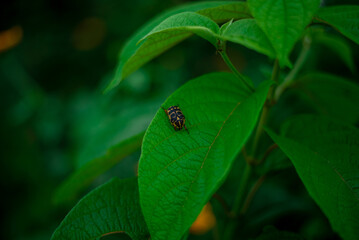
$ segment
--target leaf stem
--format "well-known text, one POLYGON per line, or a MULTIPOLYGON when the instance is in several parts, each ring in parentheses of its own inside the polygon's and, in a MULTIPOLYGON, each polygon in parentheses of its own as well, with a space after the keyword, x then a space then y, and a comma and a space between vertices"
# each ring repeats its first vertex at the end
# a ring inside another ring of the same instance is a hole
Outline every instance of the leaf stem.
POLYGON ((219 52, 222 58, 227 65, 231 70, 240 80, 251 92, 254 92, 255 89, 252 86, 246 79, 235 67, 230 60, 227 54, 225 49, 223 49, 220 51, 219 52))
POLYGON ((306 60, 309 55, 311 42, 311 38, 309 36, 305 36, 303 40, 302 48, 298 58, 297 59, 292 70, 291 70, 282 83, 276 89, 274 96, 274 100, 277 102, 283 92, 290 86, 300 70, 306 61, 306 60))

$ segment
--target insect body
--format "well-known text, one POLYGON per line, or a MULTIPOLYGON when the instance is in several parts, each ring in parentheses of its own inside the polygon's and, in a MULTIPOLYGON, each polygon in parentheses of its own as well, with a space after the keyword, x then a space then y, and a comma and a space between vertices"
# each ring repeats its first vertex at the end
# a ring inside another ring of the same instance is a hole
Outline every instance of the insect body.
POLYGON ((174 128, 176 130, 180 130, 184 127, 187 131, 189 134, 189 132, 185 125, 185 117, 182 112, 180 108, 177 106, 171 106, 167 109, 165 109, 162 107, 169 118, 171 124, 174 128))

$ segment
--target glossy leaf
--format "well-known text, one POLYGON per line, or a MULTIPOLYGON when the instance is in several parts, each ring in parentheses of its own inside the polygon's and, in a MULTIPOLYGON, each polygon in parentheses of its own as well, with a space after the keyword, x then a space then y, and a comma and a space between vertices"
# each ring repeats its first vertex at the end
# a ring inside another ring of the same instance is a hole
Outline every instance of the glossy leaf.
POLYGON ((322 117, 310 116, 300 116, 293 119, 283 126, 281 137, 268 129, 267 131, 272 138, 286 154, 292 162, 309 193, 329 219, 334 230, 338 232, 343 239, 356 239, 359 234, 359 161, 359 130, 353 127, 342 124, 322 117))
POLYGON ((244 85, 233 75, 229 73, 213 73, 198 78, 187 83, 168 98, 162 107, 167 107, 178 104, 186 117, 186 124, 189 134, 185 130, 177 131, 171 126, 165 112, 160 108, 145 134, 139 166, 139 185, 141 205, 152 239, 179 239, 187 231, 202 209, 227 176, 234 159, 251 133, 257 121, 258 116, 263 105, 271 82, 266 82, 253 94, 248 93, 244 85))
POLYGON ((301 36, 305 28, 311 21, 319 6, 320 0, 248 0, 249 7, 258 24, 262 29, 269 39, 276 52, 276 54, 281 66, 291 66, 289 59, 289 55, 296 42, 301 36))
POLYGON ((92 160, 88 162, 83 166, 72 174, 69 178, 65 180, 55 192, 54 200, 55 204, 63 203, 63 202, 71 200, 80 192, 90 185, 96 178, 111 168, 119 162, 124 158, 139 149, 142 143, 144 132, 123 141, 108 149, 105 155, 101 157, 92 160))
POLYGON ((275 58, 276 54, 270 42, 264 32, 259 27, 254 19, 242 19, 244 20, 239 20, 230 24, 227 28, 226 24, 222 26, 221 36, 221 39, 229 41, 243 45, 250 49, 251 49, 268 56, 271 58, 275 58), (222 29, 225 27, 225 30, 222 29))
POLYGON ((139 202, 137 178, 122 180, 116 178, 95 189, 78 202, 78 204, 72 209, 61 223, 52 236, 51 240, 62 239, 72 239, 76 240, 83 239, 97 239, 103 236, 119 232, 125 233, 133 239, 148 239, 149 235, 140 207, 139 202))
POLYGON ((329 25, 359 45, 359 5, 344 5, 342 6, 334 6, 322 8, 319 10, 315 17, 315 20, 329 25))
POLYGON ((311 104, 315 106, 320 113, 334 117, 348 123, 356 123, 359 119, 358 103, 359 101, 359 86, 352 81, 333 75, 322 73, 310 73, 297 80, 293 86, 293 88, 311 104))
MULTIPOLYGON (((246 3, 241 2, 221 1, 216 2, 204 2, 191 4, 170 10, 158 16, 144 26, 128 40, 121 53, 119 60, 119 64, 117 68, 116 75, 107 88, 106 91, 110 90, 116 86, 125 78, 134 71, 153 58, 150 58, 145 62, 138 63, 133 60, 144 42, 137 44, 140 39, 141 39, 151 31, 164 20, 169 17, 178 13, 185 12, 197 12, 204 16, 208 17, 215 21, 223 22, 234 19, 246 18, 250 16, 246 3)), ((176 39, 172 39, 172 46, 173 46, 191 35, 189 32, 187 35, 178 36, 176 39)))

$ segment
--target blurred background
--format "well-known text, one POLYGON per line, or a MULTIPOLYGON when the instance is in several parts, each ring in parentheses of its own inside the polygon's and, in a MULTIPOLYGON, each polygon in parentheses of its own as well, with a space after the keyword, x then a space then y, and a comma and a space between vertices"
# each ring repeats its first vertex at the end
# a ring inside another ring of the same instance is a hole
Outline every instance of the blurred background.
MULTIPOLYGON (((90 160, 99 156, 111 145, 145 130, 163 101, 182 84, 193 78, 212 71, 228 71, 213 46, 197 37, 190 38, 140 69, 125 80, 118 88, 106 95, 101 92, 113 76, 119 53, 127 38, 148 20, 164 10, 191 1, 177 0, 164 1, 156 0, 134 0, 130 1, 106 0, 71 1, 67 0, 7 0, 0 3, 0 60, 1 164, 0 171, 2 198, 0 239, 49 239, 52 233, 71 208, 86 192, 70 203, 58 206, 53 204, 52 198, 55 190, 72 172, 90 160)), ((297 231, 313 239, 337 239, 326 219, 308 195, 292 168, 279 173, 265 183, 260 192, 266 201, 259 197, 253 203, 251 221, 247 227, 247 237, 256 236, 266 224, 271 224, 282 230, 297 231), (267 192, 274 193, 268 199, 267 192), (283 207, 283 202, 290 203, 283 207)), ((258 83, 270 75, 271 63, 266 57, 240 46, 229 44, 229 54, 236 66, 258 83)), ((337 54, 324 47, 314 44, 312 56, 304 70, 316 69, 359 80, 357 73, 349 70, 345 63, 338 61, 337 54)), ((115 176, 122 178, 135 176, 137 161, 141 153, 137 151, 94 181, 87 191, 115 176)), ((216 230, 194 231, 193 239, 211 239, 216 230)), ((358 47, 348 40, 342 39, 349 46, 358 67, 358 47)), ((230 178, 221 189, 224 197, 231 201, 230 178)), ((325 2, 326 5, 339 4, 358 4, 357 1, 331 0, 325 2)), ((296 110, 290 109, 283 116, 291 115, 296 110)), ((292 52, 295 59, 300 45, 292 52)), ((219 207, 213 202, 214 212, 219 207)), ((295 101, 289 97, 287 104, 295 101)), ((217 213, 218 218, 224 217, 217 213)))

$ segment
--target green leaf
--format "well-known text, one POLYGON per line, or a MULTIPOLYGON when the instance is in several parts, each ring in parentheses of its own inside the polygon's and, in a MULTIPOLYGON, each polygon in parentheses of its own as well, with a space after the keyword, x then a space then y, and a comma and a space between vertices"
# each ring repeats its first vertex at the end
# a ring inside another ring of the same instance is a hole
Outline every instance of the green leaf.
POLYGON ((269 39, 276 52, 276 54, 281 66, 287 66, 291 67, 291 64, 288 58, 290 53, 296 42, 301 36, 307 25, 311 22, 312 18, 319 6, 321 0, 248 0, 249 7, 258 24, 262 29, 269 39))
POLYGON ((208 17, 214 21, 218 23, 222 23, 227 21, 231 19, 235 19, 252 18, 250 11, 246 2, 236 2, 232 1, 234 2, 223 2, 224 4, 215 7, 207 8, 198 11, 196 12, 200 14, 208 17))
MULTIPOLYGON (((163 52, 162 48, 163 49, 167 49, 172 43, 172 38, 177 39, 178 36, 185 35, 189 33, 194 33, 209 41, 214 45, 216 44, 216 39, 215 35, 218 33, 219 29, 218 25, 213 21, 209 18, 196 13, 190 12, 184 12, 172 16, 166 19, 157 26, 149 33, 145 36, 138 42, 140 42, 146 39, 145 43, 140 47, 141 48, 137 51, 141 52, 135 55, 140 56, 149 52, 151 54, 155 54, 159 52, 163 52)), ((147 57, 146 55, 141 57, 147 57)))
POLYGON ((274 227, 272 226, 267 226, 263 229, 263 233, 260 236, 255 239, 258 240, 303 240, 305 239, 301 236, 295 233, 286 231, 280 231, 274 227))
POLYGON ((359 5, 344 5, 342 6, 335 6, 327 7, 319 9, 319 10, 315 17, 315 20, 329 25, 359 45, 359 5))
POLYGON ((101 157, 93 159, 92 161, 88 162, 83 166, 72 174, 69 178, 65 180, 56 191, 54 196, 54 200, 55 204, 59 204, 73 199, 77 194, 85 188, 89 186, 92 181, 105 172, 111 168, 127 156, 139 149, 141 145, 144 133, 144 132, 123 141, 112 147, 108 149, 105 155, 101 157))
MULTIPOLYGON (((246 3, 241 2, 221 1, 216 2, 203 2, 186 5, 167 11, 155 18, 144 26, 128 40, 123 49, 120 56, 115 77, 108 86, 105 91, 109 91, 120 83, 122 80, 135 71, 147 62, 151 60, 152 58, 147 59, 147 61, 138 63, 133 60, 144 42, 137 44, 139 40, 140 40, 164 20, 169 17, 178 13, 185 12, 196 12, 204 16, 206 16, 217 22, 224 22, 233 18, 234 19, 246 18, 250 16, 246 3)), ((187 35, 178 36, 176 39, 172 39, 173 43, 172 46, 173 46, 191 35, 189 32, 187 35)))
POLYGON ((293 119, 283 126, 281 137, 268 129, 267 132, 291 160, 309 193, 329 219, 334 230, 338 232, 343 239, 356 239, 359 234, 359 161, 359 130, 355 128, 323 117, 307 116, 300 116, 293 119))
POLYGON ((343 38, 336 36, 332 34, 326 34, 322 32, 318 32, 314 34, 312 34, 313 42, 318 43, 325 46, 335 53, 340 59, 340 60, 344 62, 346 66, 350 69, 353 74, 356 70, 354 63, 353 55, 350 46, 347 41, 343 38))
POLYGON ((103 112, 103 116, 98 120, 92 123, 94 126, 89 126, 88 130, 89 134, 87 134, 85 139, 83 139, 76 157, 76 167, 79 168, 83 166, 90 161, 94 159, 100 158, 106 155, 111 147, 113 147, 122 142, 146 130, 163 99, 162 97, 143 103, 139 102, 128 102, 124 105, 120 105, 122 111, 115 110, 103 112))
POLYGON ((358 102, 359 104, 359 86, 351 81, 337 76, 323 73, 310 73, 301 77, 294 83, 292 87, 311 104, 315 106, 320 113, 334 117, 344 122, 352 123, 356 123, 359 119, 358 102))
POLYGON ((254 19, 245 19, 234 22, 227 26, 226 24, 222 26, 221 30, 221 39, 244 45, 245 46, 260 53, 267 55, 271 58, 275 58, 276 54, 270 42, 267 37, 264 33, 259 27, 254 19))
POLYGON ((148 239, 149 235, 147 227, 143 217, 139 203, 138 187, 136 178, 122 180, 116 178, 97 188, 81 199, 78 203, 68 214, 55 231, 51 239, 53 240, 60 239, 72 239, 76 240, 83 239, 97 239, 108 234, 122 232, 127 234, 133 239, 148 239))
POLYGON ((139 166, 139 182, 140 200, 145 219, 150 231, 152 239, 179 239, 186 232, 211 196, 223 182, 229 171, 233 161, 255 126, 258 116, 266 98, 267 93, 272 82, 264 82, 255 93, 249 94, 245 87, 232 73, 213 73, 198 78, 189 82, 172 94, 162 106, 166 108, 178 104, 186 117, 186 124, 189 134, 185 130, 177 131, 171 126, 165 112, 160 108, 145 134, 139 166))

